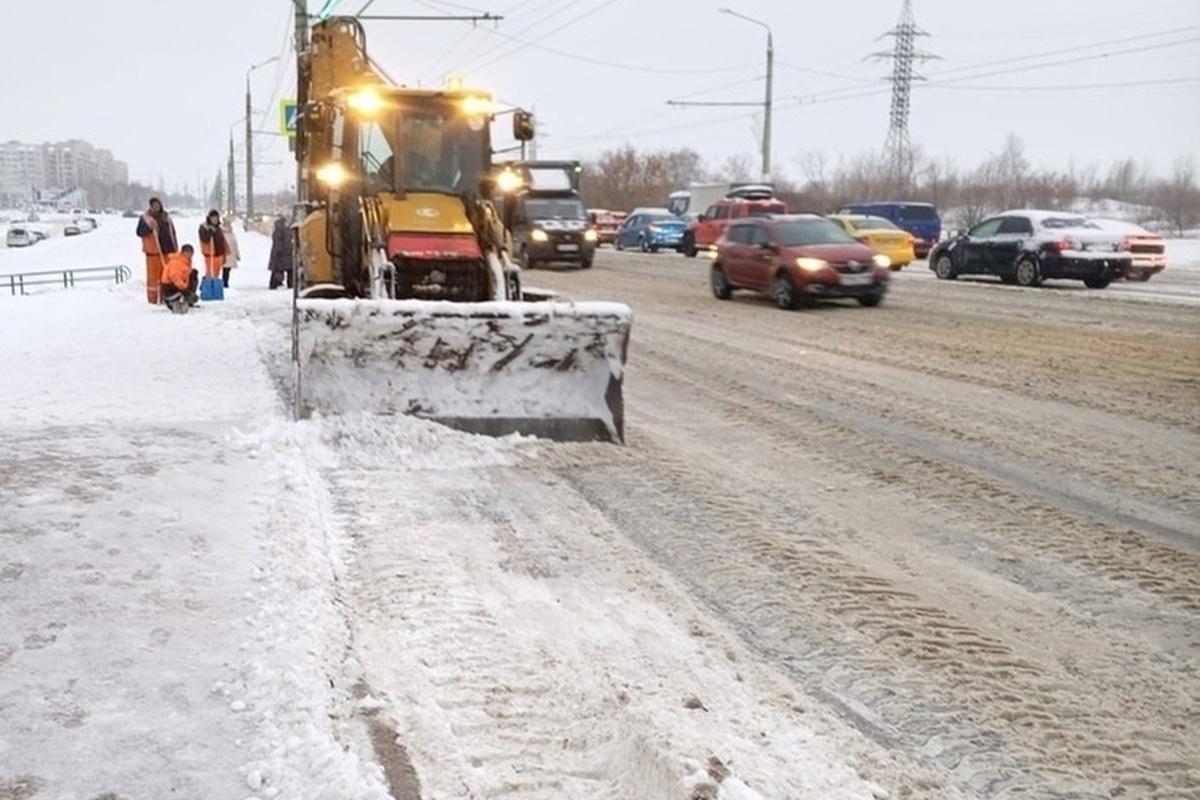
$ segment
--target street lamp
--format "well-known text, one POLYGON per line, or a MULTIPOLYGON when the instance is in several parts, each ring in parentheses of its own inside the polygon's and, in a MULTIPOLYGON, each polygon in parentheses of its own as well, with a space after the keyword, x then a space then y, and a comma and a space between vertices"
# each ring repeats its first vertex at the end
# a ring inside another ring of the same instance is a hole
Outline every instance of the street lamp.
POLYGON ((764 180, 770 180, 771 160, 772 95, 773 81, 773 36, 771 28, 767 23, 740 13, 726 7, 718 8, 720 13, 729 15, 750 22, 763 28, 767 31, 766 76, 766 89, 764 105, 764 123, 762 149, 762 172, 764 180))
POLYGON ((254 215, 253 176, 253 148, 252 111, 250 77, 255 70, 279 60, 280 56, 275 56, 249 67, 246 72, 245 111, 246 188, 246 210, 247 220, 254 215))

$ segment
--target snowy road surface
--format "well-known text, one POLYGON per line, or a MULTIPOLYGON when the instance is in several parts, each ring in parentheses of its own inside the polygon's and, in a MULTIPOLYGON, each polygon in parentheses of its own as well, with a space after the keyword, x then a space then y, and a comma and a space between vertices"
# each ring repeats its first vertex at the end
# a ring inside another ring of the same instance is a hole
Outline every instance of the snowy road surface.
POLYGON ((977 797, 1194 797, 1200 789, 1200 677, 1200 315, 1195 308, 1065 291, 1011 291, 1003 286, 937 282, 903 272, 880 310, 839 303, 789 314, 749 295, 722 304, 708 293, 703 259, 604 253, 591 271, 535 271, 525 282, 582 297, 616 297, 634 306, 636 317, 627 388, 628 448, 558 448, 544 463, 742 637, 764 662, 776 665, 877 742, 941 773, 948 785, 977 797))
MULTIPOLYGON (((563 445, 465 436, 419 421, 357 416, 288 422, 287 297, 263 291, 266 240, 244 235, 248 260, 226 302, 179 319, 143 305, 139 285, 0 300, 0 606, 0 798, 571 798, 1197 798, 1200 661, 1200 323, 1196 309, 1177 301, 934 281, 905 272, 880 310, 840 304, 785 315, 762 299, 712 300, 701 260, 602 252, 592 271, 534 271, 525 280, 582 299, 623 300, 636 311, 626 395, 629 445, 563 445)), ((122 222, 93 234, 95 257, 137 259, 122 222)))

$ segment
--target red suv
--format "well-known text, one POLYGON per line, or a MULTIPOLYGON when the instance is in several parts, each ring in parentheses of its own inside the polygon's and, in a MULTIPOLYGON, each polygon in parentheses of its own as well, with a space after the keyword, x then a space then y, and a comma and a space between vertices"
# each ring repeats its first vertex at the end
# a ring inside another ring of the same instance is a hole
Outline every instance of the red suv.
POLYGON ((792 215, 738 220, 732 223, 718 242, 716 257, 711 268, 711 288, 716 299, 728 299, 734 289, 747 289, 770 294, 781 309, 793 309, 801 302, 824 298, 854 298, 864 306, 877 306, 882 301, 889 282, 889 259, 857 241, 835 223, 817 215, 792 215))
POLYGON ((682 252, 689 257, 695 257, 698 251, 713 249, 722 235, 733 221, 750 217, 762 217, 774 214, 787 214, 787 207, 783 202, 773 197, 757 199, 726 198, 709 207, 685 232, 682 252))

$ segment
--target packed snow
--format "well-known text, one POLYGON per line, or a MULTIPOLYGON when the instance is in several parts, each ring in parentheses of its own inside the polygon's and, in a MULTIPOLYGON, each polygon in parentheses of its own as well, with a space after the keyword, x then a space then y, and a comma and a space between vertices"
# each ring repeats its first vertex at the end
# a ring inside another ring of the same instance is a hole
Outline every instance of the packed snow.
MULTIPOLYGON (((397 797, 397 765, 414 770, 427 799, 526 787, 536 797, 594 796, 583 787, 604 787, 607 796, 873 798, 883 791, 858 774, 875 751, 758 666, 729 631, 694 627, 701 613, 666 575, 637 563, 635 547, 585 519, 582 501, 562 486, 547 486, 536 468, 543 443, 524 437, 490 439, 460 434, 422 420, 353 415, 293 422, 273 365, 288 348, 289 293, 265 291, 268 239, 241 232, 242 263, 224 300, 182 317, 144 303, 138 243, 129 220, 109 221, 80 241, 53 240, 4 259, 9 270, 75 257, 135 266, 135 281, 0 300, 0 434, 6 445, 0 456, 0 602, 8 611, 0 620, 0 796, 64 798, 305 798, 369 800, 397 797), (548 770, 579 769, 540 790, 522 765, 534 758, 548 770), (490 696, 468 708, 450 695, 455 686, 490 696), (481 638, 460 637, 483 619, 472 608, 498 621, 481 638), (526 498, 536 515, 521 514, 507 497, 526 498), (526 742, 515 752, 505 734, 526 742), (536 681, 534 695, 517 684, 536 681)), ((177 220, 181 240, 188 242, 198 220, 177 220)))
MULTIPOLYGON (((0 620, 0 790, 21 783, 54 798, 131 797, 247 797, 260 788, 262 797, 386 797, 376 767, 343 750, 330 731, 324 657, 340 626, 329 593, 332 544, 316 520, 321 497, 300 508, 285 502, 287 482, 311 478, 301 429, 286 424, 274 387, 260 366, 254 331, 233 306, 240 290, 230 291, 230 306, 179 318, 149 305, 136 285, 63 291, 7 300, 0 316, 0 433, 6 444, 0 459, 3 554, 0 570, 0 602, 9 611, 0 620)), ((94 259, 139 263, 138 242, 128 224, 110 224, 80 240, 94 259)), ((244 264, 233 278, 265 284, 265 241, 243 233, 244 264)), ((40 244, 48 252, 75 240, 40 244)), ((181 236, 194 222, 180 220, 181 236)))

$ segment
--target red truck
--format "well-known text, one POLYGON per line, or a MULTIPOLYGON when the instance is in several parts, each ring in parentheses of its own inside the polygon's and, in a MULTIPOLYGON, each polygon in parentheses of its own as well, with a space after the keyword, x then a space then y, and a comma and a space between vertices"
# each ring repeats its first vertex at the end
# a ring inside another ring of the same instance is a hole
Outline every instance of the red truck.
POLYGON ((746 186, 733 189, 724 197, 711 205, 701 213, 685 232, 682 252, 689 257, 693 257, 701 250, 714 250, 717 242, 730 224, 739 219, 789 213, 786 204, 774 196, 770 186, 746 186))

